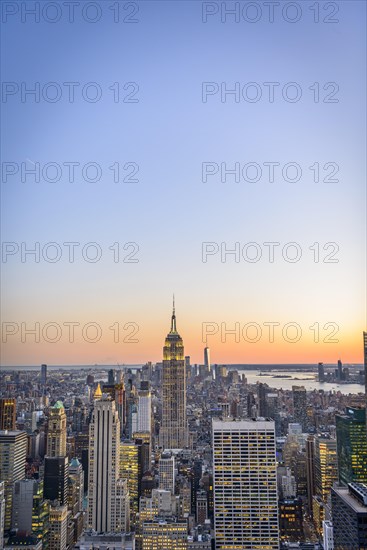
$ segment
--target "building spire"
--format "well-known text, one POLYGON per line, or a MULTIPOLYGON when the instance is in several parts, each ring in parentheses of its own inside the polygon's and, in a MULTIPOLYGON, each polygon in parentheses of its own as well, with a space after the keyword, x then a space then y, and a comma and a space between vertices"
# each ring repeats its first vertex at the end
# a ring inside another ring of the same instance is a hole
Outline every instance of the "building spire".
POLYGON ((177 332, 176 325, 175 307, 175 298, 173 293, 173 310, 171 320, 171 332, 177 332))

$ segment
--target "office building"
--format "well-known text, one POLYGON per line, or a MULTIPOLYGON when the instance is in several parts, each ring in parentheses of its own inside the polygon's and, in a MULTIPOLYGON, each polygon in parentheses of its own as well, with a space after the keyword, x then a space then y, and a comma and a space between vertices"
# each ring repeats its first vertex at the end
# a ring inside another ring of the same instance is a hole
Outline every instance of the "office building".
POLYGON ((323 434, 315 437, 315 449, 314 462, 315 474, 314 478, 315 486, 315 494, 321 498, 324 503, 326 503, 332 486, 337 479, 338 475, 337 466, 337 453, 336 440, 332 438, 327 434, 323 434))
POLYGON ((165 518, 159 518, 152 520, 144 521, 142 529, 142 550, 187 550, 187 521, 165 518))
POLYGON ((175 491, 175 461, 174 456, 170 453, 163 453, 159 460, 159 489, 166 490, 171 492, 173 495, 175 491))
POLYGON ((112 532, 116 530, 117 521, 116 514, 116 497, 117 481, 119 477, 120 443, 120 422, 114 401, 108 396, 99 396, 99 391, 94 401, 91 421, 89 428, 89 457, 90 461, 89 474, 88 515, 88 527, 98 532, 112 532))
POLYGON ((0 480, 4 482, 5 486, 5 514, 4 529, 8 531, 11 527, 12 515, 13 491, 14 483, 19 480, 25 478, 25 467, 27 448, 27 436, 26 432, 20 431, 6 431, 0 431, 0 480))
POLYGON ((339 482, 346 485, 354 481, 358 482, 367 483, 367 441, 365 425, 366 421, 366 412, 364 408, 358 408, 348 407, 343 415, 336 415, 337 456, 338 462, 339 482))
POLYGON ((367 549, 367 485, 358 483, 350 483, 347 487, 341 486, 334 486, 331 491, 332 512, 333 522, 333 534, 334 550, 342 550, 367 549))
POLYGON ((142 381, 141 384, 141 388, 138 394, 138 408, 137 431, 140 432, 151 432, 151 394, 148 381, 142 381))
POLYGON ((66 505, 59 505, 53 502, 50 507, 49 520, 49 541, 48 550, 66 550, 68 546, 68 511, 66 505))
POLYGON ((67 423, 66 413, 62 401, 57 401, 55 405, 50 409, 48 421, 47 442, 47 448, 46 455, 49 457, 62 457, 66 456, 67 423))
POLYGON ((298 542, 304 539, 303 526, 303 521, 302 498, 286 498, 279 501, 279 522, 280 540, 283 542, 298 542))
POLYGON ((0 430, 5 430, 14 431, 16 428, 16 400, 13 398, 0 398, 0 430))
POLYGON ((294 412, 293 415, 295 423, 300 423, 302 430, 304 433, 307 429, 308 420, 307 419, 307 395, 306 390, 304 386, 292 386, 293 402, 293 408, 294 412))
POLYGON ((204 364, 206 374, 211 373, 210 353, 210 350, 208 346, 207 345, 204 349, 204 364))
POLYGON ((274 422, 262 419, 227 421, 213 420, 212 430, 213 434, 214 504, 214 515, 216 550, 223 550, 229 548, 233 550, 267 549, 274 550, 279 548, 278 508, 276 470, 275 429, 274 422))
POLYGON ((68 457, 45 457, 44 468, 44 497, 51 501, 57 500, 60 505, 66 505, 68 501, 68 484, 69 464, 68 457))
POLYGON ((176 324, 175 307, 173 303, 173 311, 171 319, 171 329, 166 338, 163 350, 162 395, 162 423, 160 431, 160 444, 163 449, 178 449, 185 448, 188 444, 188 433, 186 417, 186 382, 183 340, 177 331, 176 324))

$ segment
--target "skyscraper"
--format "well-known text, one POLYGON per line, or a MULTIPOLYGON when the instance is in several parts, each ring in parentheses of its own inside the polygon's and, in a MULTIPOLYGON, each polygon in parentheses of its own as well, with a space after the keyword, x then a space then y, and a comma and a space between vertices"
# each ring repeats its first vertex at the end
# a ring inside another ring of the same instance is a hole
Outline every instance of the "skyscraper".
POLYGON ((333 534, 334 550, 359 549, 367 549, 367 531, 366 527, 367 521, 367 485, 358 483, 352 483, 345 487, 338 487, 334 486, 331 491, 332 512, 333 520, 333 534))
POLYGON ((67 546, 67 532, 68 512, 66 504, 61 506, 56 504, 50 506, 49 523, 49 550, 66 550, 67 546))
POLYGON ((41 384, 44 385, 46 384, 47 380, 47 366, 46 364, 42 364, 41 367, 41 384))
POLYGON ((261 549, 275 550, 279 548, 278 508, 276 468, 275 426, 273 421, 255 419, 247 420, 227 421, 213 420, 214 514, 216 549, 248 550, 261 549))
POLYGON ((5 514, 5 482, 1 481, 0 482, 0 549, 3 549, 4 545, 4 534, 5 514))
POLYGON ((67 504, 68 496, 68 482, 69 464, 67 456, 61 457, 45 457, 44 472, 44 497, 51 501, 58 500, 61 505, 67 504))
POLYGON ((173 302, 173 311, 171 321, 171 329, 166 338, 163 350, 162 397, 162 424, 160 432, 160 443, 163 449, 178 449, 186 447, 188 443, 188 437, 186 415, 186 382, 183 341, 177 331, 176 324, 175 307, 173 302))
POLYGON ((119 476, 120 442, 120 425, 118 413, 115 407, 115 402, 108 397, 103 396, 95 398, 91 422, 89 428, 89 457, 90 461, 89 474, 88 519, 88 527, 100 532, 106 532, 115 531, 117 526, 116 509, 116 489, 119 476))
POLYGON ((175 461, 174 456, 169 453, 163 453, 159 460, 159 489, 170 491, 173 495, 175 491, 175 461))
POLYGON ((13 398, 0 398, 0 430, 15 430, 16 426, 16 400, 13 398))
POLYGON ((57 401, 50 411, 48 422, 47 441, 47 451, 46 453, 48 457, 62 457, 66 455, 67 424, 67 420, 65 410, 62 401, 57 401))
POLYGON ((149 386, 149 382, 143 381, 141 384, 141 388, 138 395, 138 421, 137 432, 151 432, 151 394, 149 386))
POLYGON ((337 479, 338 472, 337 471, 337 453, 336 440, 326 434, 316 436, 315 441, 315 454, 314 458, 315 474, 315 489, 316 495, 320 497, 324 503, 326 503, 332 486, 337 479))
POLYGON ((293 402, 293 406, 294 412, 293 416, 294 418, 294 422, 301 424, 303 432, 307 430, 307 397, 306 390, 304 386, 292 386, 293 402))
POLYGON ((343 415, 336 415, 336 425, 337 447, 338 462, 339 482, 346 485, 352 482, 360 482, 367 483, 367 440, 365 427, 366 417, 366 412, 364 408, 358 408, 348 407, 343 415))
POLYGON ((207 345, 204 349, 204 364, 206 373, 211 373, 210 353, 210 351, 209 347, 207 347, 207 345))
POLYGON ((27 449, 27 434, 23 431, 0 431, 0 480, 5 482, 5 530, 9 530, 11 527, 13 492, 13 486, 15 482, 25 477, 25 465, 27 449))
POLYGON ((318 365, 318 378, 320 383, 324 383, 325 381, 325 373, 324 366, 322 362, 319 362, 318 365))

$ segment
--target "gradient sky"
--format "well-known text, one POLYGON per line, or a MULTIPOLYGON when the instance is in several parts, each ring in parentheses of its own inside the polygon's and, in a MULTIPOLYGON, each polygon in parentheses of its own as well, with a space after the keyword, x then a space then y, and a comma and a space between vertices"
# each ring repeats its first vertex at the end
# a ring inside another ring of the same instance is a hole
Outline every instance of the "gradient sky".
POLYGON ((65 11, 60 22, 22 23, 18 13, 2 25, 2 81, 33 83, 96 82, 103 88, 101 102, 86 103, 77 90, 75 104, 68 103, 65 86, 59 103, 21 101, 18 93, 2 103, 2 162, 31 163, 98 162, 103 174, 100 182, 68 181, 66 168, 59 182, 20 180, 19 174, 2 181, 2 242, 59 243, 64 253, 58 263, 22 261, 19 253, 2 262, 2 321, 16 323, 20 330, 2 345, 2 365, 40 364, 131 363, 161 360, 163 342, 170 325, 172 293, 176 295, 177 326, 193 362, 203 362, 202 322, 223 323, 229 328, 255 321, 264 329, 257 343, 235 342, 234 336, 221 343, 221 329, 208 339, 213 363, 302 363, 343 361, 362 362, 362 330, 366 328, 365 261, 365 91, 365 12, 364 1, 338 2, 338 24, 313 23, 312 2, 302 1, 302 20, 290 25, 276 11, 275 22, 269 24, 262 1, 263 18, 257 23, 221 21, 218 14, 202 23, 202 2, 139 2, 138 24, 112 23, 111 1, 101 2, 102 19, 94 24, 84 21, 76 9, 75 23, 69 23, 65 11), (222 181, 217 176, 201 182, 201 166, 205 163, 298 162, 304 174, 298 183, 262 180, 257 183, 222 181), (298 82, 304 94, 298 103, 285 102, 277 90, 274 102, 221 102, 219 94, 201 102, 202 82, 239 83, 298 82), (222 264, 219 253, 202 262, 202 242, 238 243, 258 242, 264 254, 258 263, 235 262, 232 255, 222 264), (58 343, 21 338, 21 324, 76 322, 75 342, 69 344, 66 326, 58 343), (297 263, 285 262, 278 250, 273 264, 268 262, 263 242, 300 243, 303 258, 297 263), (87 263, 77 250, 74 264, 69 262, 63 242, 100 243, 103 258, 97 263, 87 263), (138 103, 114 103, 108 87, 115 83, 138 82, 138 103), (138 263, 115 263, 108 247, 115 243, 138 242, 138 263), (113 183, 110 167, 114 162, 139 164, 138 183, 113 183), (339 83, 338 103, 315 103, 309 87, 316 81, 322 86, 327 82, 339 83), (321 247, 330 241, 339 244, 338 263, 315 263, 309 247, 317 241, 321 247), (337 183, 314 182, 308 166, 336 162, 340 168, 337 183), (100 324, 103 336, 96 344, 83 341, 81 326, 91 322, 100 324), (303 333, 298 343, 288 343, 280 336, 283 325, 297 322, 303 333), (324 343, 326 322, 339 325, 338 343, 324 343), (139 325, 136 343, 123 342, 125 322, 139 325), (264 321, 281 323, 271 344, 264 321), (310 326, 319 323, 321 341, 315 344, 310 326), (120 323, 120 342, 114 343, 111 325, 120 323))

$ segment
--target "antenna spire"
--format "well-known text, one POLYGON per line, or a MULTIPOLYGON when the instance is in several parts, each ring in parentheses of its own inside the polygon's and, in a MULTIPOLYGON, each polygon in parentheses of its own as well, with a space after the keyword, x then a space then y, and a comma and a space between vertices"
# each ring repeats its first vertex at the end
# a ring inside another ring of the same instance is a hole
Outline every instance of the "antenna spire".
POLYGON ((171 332, 177 332, 176 325, 175 307, 175 297, 173 293, 173 308, 171 320, 171 332))

